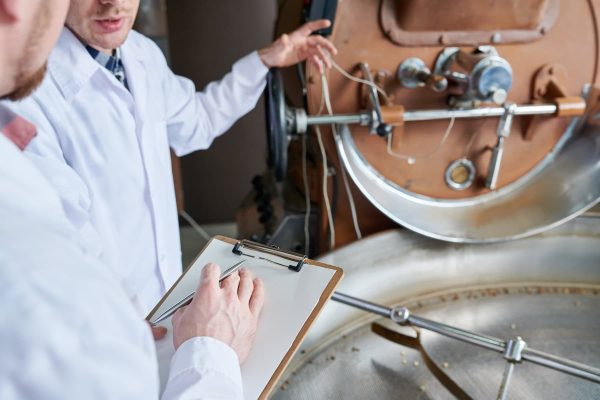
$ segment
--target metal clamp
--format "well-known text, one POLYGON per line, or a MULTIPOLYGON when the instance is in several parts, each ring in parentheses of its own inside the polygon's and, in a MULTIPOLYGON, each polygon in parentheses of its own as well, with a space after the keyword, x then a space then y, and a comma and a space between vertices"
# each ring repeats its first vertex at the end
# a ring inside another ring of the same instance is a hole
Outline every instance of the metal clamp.
POLYGON ((503 377, 497 398, 497 400, 503 400, 507 399, 508 390, 511 378, 514 371, 515 364, 522 362, 522 354, 527 344, 522 338, 517 336, 515 339, 509 339, 506 343, 503 355, 507 362, 503 375, 503 377))
POLYGON ((288 269, 296 272, 300 272, 305 263, 307 256, 283 250, 276 246, 266 245, 247 240, 245 239, 237 242, 232 250, 234 254, 241 256, 241 255, 262 260, 281 266, 288 268, 288 269), (253 251, 274 256, 283 259, 291 261, 294 264, 285 264, 260 255, 257 255, 243 252, 243 247, 253 251))
POLYGON ((406 325, 409 321, 410 316, 411 314, 409 310, 407 308, 403 307, 397 307, 392 309, 390 315, 390 319, 394 322, 401 325, 406 325))
POLYGON ((492 152, 492 156, 488 172, 488 176, 486 182, 486 187, 492 190, 496 188, 504 150, 504 142, 507 137, 509 137, 512 126, 513 118, 517 109, 517 105, 513 103, 508 103, 504 105, 504 113, 500 118, 497 130, 498 141, 492 152))
POLYGON ((384 122, 381 107, 379 100, 379 96, 375 88, 373 79, 367 63, 361 63, 360 67, 364 75, 365 80, 374 84, 368 86, 370 101, 371 99, 373 116, 370 120, 369 127, 370 133, 375 133, 383 137, 387 137, 392 131, 392 126, 384 122))

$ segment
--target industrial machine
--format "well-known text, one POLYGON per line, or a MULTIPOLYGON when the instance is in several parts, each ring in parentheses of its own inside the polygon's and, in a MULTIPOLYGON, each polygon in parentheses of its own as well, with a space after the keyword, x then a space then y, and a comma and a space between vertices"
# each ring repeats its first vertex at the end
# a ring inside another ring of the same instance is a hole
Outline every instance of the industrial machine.
POLYGON ((315 256, 345 268, 346 276, 339 292, 325 311, 280 386, 274 398, 600 398, 600 315, 600 224, 596 216, 585 212, 600 200, 600 130, 598 126, 600 45, 598 31, 600 1, 532 0, 342 0, 282 0, 276 33, 288 32, 307 19, 330 18, 334 26, 324 32, 340 51, 331 59, 335 67, 322 74, 312 65, 270 72, 267 90, 269 171, 253 180, 253 190, 238 212, 239 235, 315 256))
MULTIPOLYGON (((312 254, 320 253, 398 224, 430 237, 455 242, 491 242, 528 236, 546 230, 585 211, 600 199, 598 156, 593 118, 597 100, 594 86, 598 77, 597 3, 585 0, 566 6, 559 0, 496 1, 486 2, 463 0, 449 4, 433 0, 346 1, 338 3, 334 1, 282 2, 278 32, 289 31, 302 21, 302 15, 312 18, 327 16, 335 22, 329 36, 340 52, 333 59, 338 67, 322 78, 316 68, 272 72, 268 86, 269 158, 273 177, 256 177, 261 187, 272 187, 268 199, 255 192, 256 203, 244 206, 258 208, 262 226, 249 224, 248 213, 241 216, 240 233, 269 242, 286 218, 306 209, 304 197, 310 197, 314 211, 309 231, 314 232, 312 254), (329 95, 331 113, 324 107, 325 94, 329 95), (287 207, 270 202, 279 196, 287 207)), ((305 244, 302 232, 294 245, 297 251, 305 244)))

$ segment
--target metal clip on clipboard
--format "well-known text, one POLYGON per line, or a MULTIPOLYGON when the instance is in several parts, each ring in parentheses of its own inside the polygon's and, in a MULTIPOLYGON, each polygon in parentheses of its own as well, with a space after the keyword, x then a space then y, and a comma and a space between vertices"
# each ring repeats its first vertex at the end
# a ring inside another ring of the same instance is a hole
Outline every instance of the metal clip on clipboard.
POLYGON ((288 268, 288 269, 296 272, 300 272, 305 263, 307 257, 298 253, 282 250, 279 247, 262 244, 243 239, 237 242, 232 250, 233 253, 240 256, 245 256, 267 261, 274 264, 288 268), (285 264, 263 256, 246 253, 242 249, 246 249, 278 257, 290 261, 290 263, 285 264))

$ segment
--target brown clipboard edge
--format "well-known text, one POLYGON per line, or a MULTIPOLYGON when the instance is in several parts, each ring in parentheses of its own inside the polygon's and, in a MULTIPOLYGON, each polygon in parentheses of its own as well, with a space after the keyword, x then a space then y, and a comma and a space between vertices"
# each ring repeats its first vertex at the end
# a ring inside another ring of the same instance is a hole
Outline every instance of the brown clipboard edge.
MULTIPOLYGON (((335 270, 336 271, 318 301, 282 360, 265 387, 259 396, 259 399, 266 399, 272 391, 305 337, 310 327, 318 316, 327 302, 330 298, 341 280, 343 276, 343 269, 306 258, 305 263, 311 266, 335 270)), ((172 291, 184 277, 190 269, 189 266, 193 265, 199 257, 212 242, 214 240, 219 240, 227 243, 233 245, 238 242, 238 240, 219 235, 212 238, 204 247, 190 264, 186 270, 177 280, 148 315, 145 320, 150 321, 151 317, 155 314, 163 303, 170 295, 172 291)))

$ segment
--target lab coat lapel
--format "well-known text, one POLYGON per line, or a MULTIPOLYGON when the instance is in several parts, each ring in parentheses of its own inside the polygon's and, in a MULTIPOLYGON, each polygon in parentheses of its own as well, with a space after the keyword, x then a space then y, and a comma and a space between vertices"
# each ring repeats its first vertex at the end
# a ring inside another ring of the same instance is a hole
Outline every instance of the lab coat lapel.
POLYGON ((148 87, 147 78, 147 74, 142 61, 139 56, 139 51, 128 39, 122 47, 122 57, 129 89, 133 97, 135 106, 136 121, 140 128, 146 119, 145 117, 148 87))

